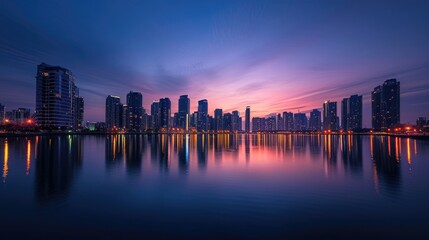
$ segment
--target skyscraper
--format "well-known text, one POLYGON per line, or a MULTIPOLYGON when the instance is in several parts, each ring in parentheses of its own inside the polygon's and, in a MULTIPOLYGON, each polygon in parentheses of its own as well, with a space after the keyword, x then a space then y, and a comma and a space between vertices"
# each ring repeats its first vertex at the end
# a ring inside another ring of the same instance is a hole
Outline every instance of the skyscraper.
POLYGON ((0 103, 0 121, 3 121, 5 118, 5 106, 0 103))
POLYGON ((250 106, 247 106, 245 112, 245 132, 248 133, 250 132, 250 106))
POLYGON ((382 86, 382 99, 381 106, 382 114, 383 118, 382 127, 387 128, 393 127, 396 124, 400 124, 400 83, 395 79, 386 80, 382 86))
POLYGON ((263 118, 257 117, 253 117, 252 120, 252 132, 258 132, 265 131, 265 119, 263 118))
POLYGON ((76 113, 75 122, 75 129, 80 129, 83 127, 84 109, 84 99, 81 97, 76 97, 75 100, 76 108, 75 115, 76 113))
POLYGON ((314 131, 320 131, 321 129, 321 112, 318 110, 317 109, 313 109, 310 113, 309 126, 309 130, 314 131))
POLYGON ((153 129, 159 129, 160 124, 160 120, 159 117, 160 111, 159 102, 157 101, 153 101, 151 105, 151 112, 152 124, 153 129))
POLYGON ((276 116, 271 116, 267 118, 265 120, 265 131, 276 131, 276 116))
POLYGON ((341 129, 342 129, 346 131, 349 129, 347 125, 348 119, 348 111, 349 99, 347 98, 343 98, 343 100, 341 102, 341 129))
POLYGON ((239 116, 239 112, 237 111, 233 111, 232 114, 232 131, 239 131, 239 121, 240 117, 239 116))
POLYGON ((385 129, 392 127, 396 124, 400 124, 400 83, 395 79, 389 79, 384 82, 383 85, 375 87, 371 94, 372 106, 372 127, 377 130, 385 129))
POLYGON ((160 116, 160 128, 165 129, 170 129, 171 107, 171 103, 170 99, 166 97, 159 100, 160 116))
POLYGON ((188 97, 188 95, 181 95, 178 101, 178 109, 179 107, 178 114, 178 127, 179 127, 185 130, 188 130, 189 126, 190 105, 190 100, 188 97))
POLYGON ((305 131, 307 130, 307 126, 308 120, 306 115, 304 114, 306 113, 295 113, 294 116, 294 123, 295 131, 305 131))
POLYGON ((337 106, 337 102, 334 102, 326 101, 323 106, 323 122, 324 130, 329 130, 334 131, 338 130, 338 125, 337 106))
POLYGON ((352 130, 356 131, 357 130, 361 130, 362 128, 362 96, 354 95, 353 95, 349 97, 351 98, 345 98, 342 100, 341 111, 341 128, 346 131, 352 130))
POLYGON ((75 85, 75 78, 71 71, 65 68, 58 66, 53 66, 43 63, 37 66, 36 85, 36 120, 39 125, 43 127, 64 128, 74 128, 76 124, 76 109, 75 99, 77 96, 77 88, 75 85))
POLYGON ((281 131, 285 130, 284 129, 284 122, 281 114, 277 114, 277 125, 276 130, 281 131))
POLYGON ((232 120, 232 114, 230 113, 225 113, 223 116, 223 130, 231 131, 233 130, 232 123, 233 125, 232 120))
POLYGON ((208 110, 208 101, 205 99, 198 101, 198 113, 197 126, 197 130, 200 131, 206 131, 208 130, 207 126, 208 118, 207 120, 208 110))
POLYGON ((382 90, 381 86, 378 86, 372 91, 371 95, 372 113, 372 128, 379 130, 382 128, 382 124, 381 105, 381 90, 382 90))
POLYGON ((214 124, 213 129, 214 131, 218 131, 223 130, 223 113, 222 109, 215 109, 214 114, 214 124))
POLYGON ((106 99, 105 117, 105 121, 107 129, 118 128, 119 128, 123 127, 123 121, 122 123, 123 118, 122 105, 120 101, 120 97, 116 96, 109 95, 106 99))
POLYGON ((126 128, 129 130, 139 132, 141 131, 143 114, 143 109, 142 105, 143 101, 141 92, 136 92, 130 91, 127 95, 127 111, 126 115, 127 117, 126 124, 126 128))
POLYGON ((289 131, 293 131, 294 129, 294 122, 293 113, 291 112, 283 112, 284 129, 284 130, 289 131))

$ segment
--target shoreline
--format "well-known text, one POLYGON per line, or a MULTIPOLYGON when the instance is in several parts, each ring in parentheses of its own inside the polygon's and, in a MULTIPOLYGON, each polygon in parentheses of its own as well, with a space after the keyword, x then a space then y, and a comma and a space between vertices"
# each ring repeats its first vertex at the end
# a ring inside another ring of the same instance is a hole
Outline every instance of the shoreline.
POLYGON ((66 136, 70 135, 81 136, 101 136, 124 135, 159 135, 166 134, 170 135, 179 134, 202 135, 200 134, 209 135, 234 134, 247 135, 267 134, 290 135, 306 135, 310 136, 319 135, 351 135, 364 136, 368 135, 397 137, 406 138, 418 139, 425 140, 429 140, 429 134, 418 135, 404 134, 375 133, 332 133, 328 134, 320 133, 310 133, 288 132, 257 132, 253 133, 237 132, 181 132, 154 132, 132 133, 120 133, 98 132, 84 132, 86 133, 78 132, 27 132, 25 133, 0 133, 0 138, 15 137, 23 137, 46 136, 66 136))

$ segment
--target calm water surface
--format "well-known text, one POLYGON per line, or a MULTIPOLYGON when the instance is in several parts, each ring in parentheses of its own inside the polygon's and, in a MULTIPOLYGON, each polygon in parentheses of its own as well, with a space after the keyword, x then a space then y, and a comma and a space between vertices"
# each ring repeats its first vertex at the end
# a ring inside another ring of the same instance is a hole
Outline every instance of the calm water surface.
POLYGON ((77 136, 49 136, 9 138, 0 138, 0 156, 2 171, 0 187, 0 233, 3 239, 80 239, 85 238, 120 239, 145 238, 180 239, 286 239, 327 238, 356 239, 371 238, 388 239, 429 239, 429 141, 381 136, 312 136, 290 135, 224 135, 77 136))

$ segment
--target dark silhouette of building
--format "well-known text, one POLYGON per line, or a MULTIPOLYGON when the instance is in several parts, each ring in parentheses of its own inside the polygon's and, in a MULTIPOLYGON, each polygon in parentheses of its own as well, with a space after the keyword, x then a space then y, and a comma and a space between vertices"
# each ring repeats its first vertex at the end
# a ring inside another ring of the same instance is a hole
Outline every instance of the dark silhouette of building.
POLYGON ((237 111, 233 111, 232 114, 232 129, 230 130, 235 131, 239 131, 241 127, 239 126, 241 125, 240 121, 239 112, 237 111))
POLYGON ((295 113, 294 116, 294 121, 295 131, 306 131, 307 129, 307 124, 308 120, 306 115, 304 114, 306 113, 295 113))
POLYGON ((265 119, 265 131, 274 131, 278 130, 276 128, 276 116, 271 116, 265 119))
POLYGON ((420 117, 418 118, 417 118, 416 122, 416 126, 421 129, 428 124, 427 123, 426 117, 420 117))
POLYGON ((252 120, 252 132, 258 132, 265 131, 265 119, 263 118, 257 117, 253 117, 252 120))
POLYGON ((109 95, 106 99, 105 120, 106 125, 107 129, 117 128, 121 128, 124 127, 123 122, 123 106, 120 101, 120 97, 109 95))
POLYGON ((132 131, 139 132, 141 131, 143 114, 143 109, 142 105, 143 101, 141 92, 136 92, 130 91, 127 95, 127 102, 126 123, 126 127, 127 129, 132 131))
POLYGON ((185 130, 188 130, 189 126, 190 105, 190 100, 188 97, 188 95, 181 95, 178 102, 178 109, 179 107, 178 114, 178 126, 176 127, 179 127, 185 130))
POLYGON ((293 113, 291 112, 283 112, 284 129, 284 130, 289 131, 293 131, 294 129, 294 122, 293 113))
POLYGON ((83 142, 81 137, 77 136, 57 136, 53 137, 49 136, 40 136, 36 145, 37 151, 35 151, 35 170, 36 198, 38 203, 43 204, 48 204, 60 198, 64 198, 72 186, 77 173, 82 168, 83 150, 83 142))
POLYGON ((194 128, 198 127, 197 126, 198 120, 198 111, 196 111, 192 114, 191 115, 190 122, 190 126, 194 128))
POLYGON ((160 128, 165 129, 170 129, 171 108, 171 103, 170 99, 166 97, 167 98, 161 98, 159 101, 159 113, 160 121, 159 119, 160 124, 160 128))
POLYGON ((197 130, 200 131, 207 131, 208 129, 208 117, 207 119, 208 113, 208 101, 205 99, 198 101, 198 113, 197 126, 197 130))
POLYGON ((338 130, 338 125, 337 106, 337 102, 334 102, 326 101, 323 106, 323 122, 324 130, 329 130, 334 131, 338 130))
POLYGON ((83 128, 84 109, 84 99, 81 97, 77 96, 75 99, 76 109, 76 113, 75 111, 76 116, 75 117, 76 121, 75 122, 75 129, 79 129, 83 128))
POLYGON ((356 131, 357 130, 361 130, 362 128, 362 96, 354 95, 353 95, 349 97, 351 98, 345 98, 342 100, 341 113, 341 117, 342 129, 347 131, 350 130, 356 131))
POLYGON ((277 130, 279 131, 283 131, 284 129, 284 122, 281 114, 277 114, 277 130))
POLYGON ((3 121, 5 118, 5 106, 0 103, 0 121, 3 121))
POLYGON ((160 108, 159 102, 155 101, 153 103, 152 101, 151 108, 152 124, 152 128, 155 129, 159 129, 160 124, 159 120, 160 108))
POLYGON ((215 109, 214 114, 214 118, 213 123, 214 121, 213 129, 214 131, 218 131, 223 130, 223 110, 221 109, 215 109))
POLYGON ((78 95, 78 90, 75 84, 75 78, 71 71, 65 68, 58 66, 53 66, 43 63, 37 66, 36 85, 36 120, 39 126, 50 128, 74 128, 76 125, 76 119, 77 115, 76 102, 75 100, 78 95))
POLYGON ((233 117, 231 113, 225 113, 223 116, 223 130, 232 131, 232 123, 233 125, 232 120, 233 117))
POLYGON ((313 109, 310 113, 309 126, 309 130, 314 131, 321 131, 321 112, 319 110, 315 109, 313 109))
POLYGON ((400 123, 400 83, 395 79, 389 79, 384 82, 382 86, 377 86, 371 94, 372 98, 372 127, 377 130, 389 128, 395 125, 400 123))
POLYGON ((248 106, 246 107, 245 116, 245 132, 248 133, 250 132, 250 106, 248 106))

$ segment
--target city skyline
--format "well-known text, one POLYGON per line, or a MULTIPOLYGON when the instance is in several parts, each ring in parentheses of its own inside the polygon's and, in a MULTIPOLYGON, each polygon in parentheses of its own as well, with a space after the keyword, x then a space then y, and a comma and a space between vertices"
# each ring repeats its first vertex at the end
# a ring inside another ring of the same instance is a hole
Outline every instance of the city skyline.
POLYGON ((34 66, 42 62, 61 66, 72 70, 79 85, 80 94, 85 100, 85 121, 103 121, 105 113, 104 104, 107 94, 116 95, 126 100, 126 92, 135 91, 143 93, 143 107, 148 111, 153 100, 168 97, 172 100, 171 113, 178 112, 177 99, 184 94, 189 95, 191 113, 197 109, 199 100, 206 99, 210 102, 207 113, 212 114, 217 107, 226 112, 239 111, 240 116, 245 116, 245 106, 252 106, 252 117, 264 117, 285 111, 297 113, 298 109, 308 114, 314 109, 322 110, 322 103, 327 100, 340 103, 343 98, 356 94, 363 96, 363 127, 371 127, 371 90, 386 79, 395 78, 401 82, 401 123, 414 123, 418 116, 429 117, 429 80, 429 48, 426 44, 429 40, 426 25, 429 19, 424 10, 427 4, 409 4, 397 2, 337 2, 328 7, 322 3, 258 2, 198 2, 185 6, 173 3, 167 7, 157 3, 136 3, 118 4, 112 3, 76 4, 76 8, 68 8, 66 3, 56 2, 32 3, 16 1, 5 1, 0 11, 0 23, 5 32, 0 47, 1 77, 0 102, 9 109, 26 108, 35 109, 35 93, 34 66), (46 9, 58 9, 54 16, 70 16, 66 20, 50 21, 51 16, 45 15, 46 9), (312 21, 308 20, 300 14, 304 10, 312 21), (82 19, 92 19, 85 23, 82 19), (115 28, 105 28, 111 24, 115 28))

